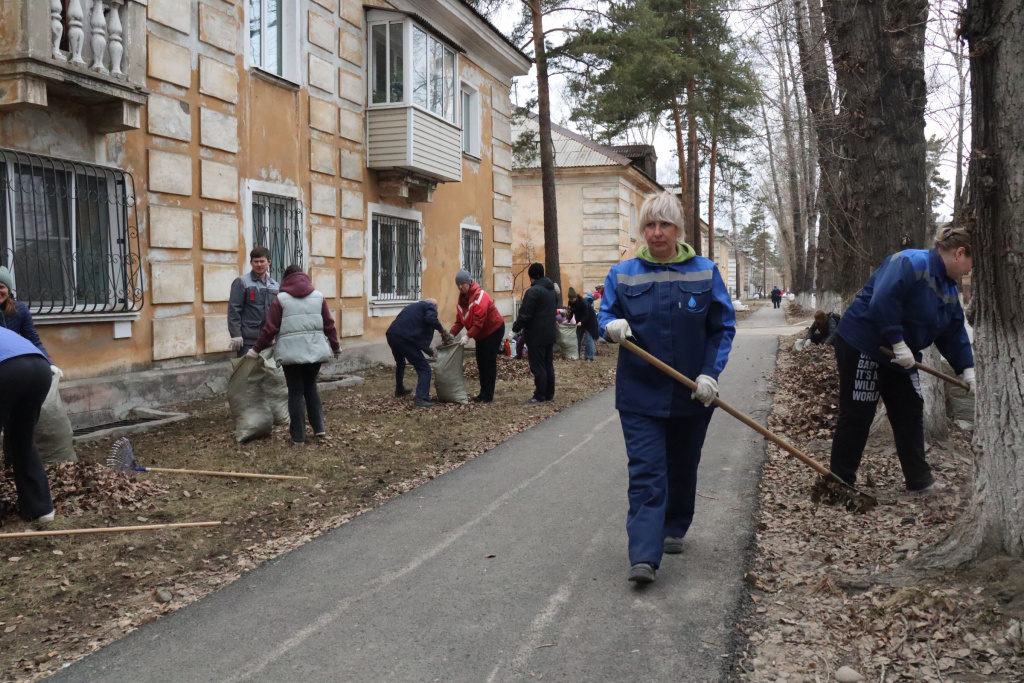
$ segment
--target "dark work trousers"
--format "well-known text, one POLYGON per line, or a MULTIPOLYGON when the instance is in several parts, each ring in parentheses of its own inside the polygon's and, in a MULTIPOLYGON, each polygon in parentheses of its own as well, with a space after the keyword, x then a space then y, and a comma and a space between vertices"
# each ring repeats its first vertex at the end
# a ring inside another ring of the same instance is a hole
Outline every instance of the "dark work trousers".
POLYGON ((658 568, 662 558, 664 538, 683 538, 694 517, 698 466, 706 433, 714 410, 710 408, 694 416, 662 418, 620 411, 620 419, 627 449, 629 481, 628 491, 629 507, 626 524, 630 565, 648 562, 658 568))
POLYGON ((496 331, 487 337, 476 342, 475 355, 479 371, 480 383, 480 396, 483 401, 489 402, 493 401, 497 374, 497 358, 498 352, 505 335, 505 326, 503 322, 496 331))
POLYGON ((555 378, 553 362, 553 344, 543 345, 528 345, 528 355, 530 370, 534 377, 535 385, 534 397, 539 401, 553 400, 555 387, 555 378))
POLYGON ((49 361, 44 356, 33 354, 13 357, 0 363, 0 423, 3 427, 6 455, 10 458, 17 495, 20 514, 25 520, 33 520, 54 511, 45 470, 35 445, 33 435, 40 414, 40 410, 49 390, 52 378, 49 361))
POLYGON ((290 433, 292 441, 302 443, 305 439, 305 428, 307 412, 309 422, 315 434, 326 432, 322 405, 317 386, 317 377, 322 363, 282 365, 288 390, 288 403, 290 422, 290 433))
POLYGON ((904 475, 907 489, 911 491, 923 489, 935 482, 930 467, 925 458, 923 420, 923 399, 917 372, 907 373, 891 369, 866 356, 838 336, 834 339, 839 378, 839 415, 832 444, 830 470, 852 486, 856 481, 856 473, 862 458, 879 397, 883 400, 892 429, 897 452, 904 475))
POLYGON ((429 400, 430 392, 431 370, 428 362, 419 348, 414 344, 405 338, 393 335, 387 335, 386 338, 393 355, 396 365, 396 391, 404 388, 404 374, 407 361, 416 371, 418 379, 414 397, 425 400, 429 400))

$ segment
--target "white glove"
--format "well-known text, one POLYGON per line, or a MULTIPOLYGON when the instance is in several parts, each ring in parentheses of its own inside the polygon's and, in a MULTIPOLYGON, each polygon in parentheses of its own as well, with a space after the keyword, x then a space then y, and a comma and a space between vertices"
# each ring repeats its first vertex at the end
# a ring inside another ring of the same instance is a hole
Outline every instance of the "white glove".
POLYGON ((231 337, 229 344, 229 348, 234 351, 239 350, 243 345, 243 337, 231 337))
POLYGON ((631 328, 626 320, 622 319, 615 319, 607 324, 605 330, 607 339, 614 343, 619 343, 628 337, 632 336, 631 328))
MULTIPOLYGON (((51 364, 50 369, 52 375, 58 379, 60 379, 63 377, 63 373, 60 368, 55 365, 51 364)), ((973 368, 972 371, 972 382, 973 380, 973 368)))
POLYGON ((916 362, 913 353, 909 348, 905 342, 901 341, 893 345, 892 349, 895 355, 891 362, 897 364, 906 369, 912 369, 916 362))
POLYGON ((259 357, 259 354, 253 349, 251 348, 246 352, 245 357, 255 359, 259 357))
POLYGON ((460 342, 464 347, 468 347, 471 340, 470 339, 467 335, 460 340, 460 342))
POLYGON ((961 378, 970 385, 970 393, 976 395, 977 387, 976 388, 975 370, 972 366, 963 370, 961 378))
POLYGON ((510 330, 507 335, 507 339, 511 341, 514 341, 518 335, 518 333, 510 330))
POLYGON ((718 391, 718 385, 716 380, 706 375, 701 374, 696 379, 697 388, 692 393, 692 398, 704 404, 705 407, 710 406, 713 400, 717 397, 718 391))

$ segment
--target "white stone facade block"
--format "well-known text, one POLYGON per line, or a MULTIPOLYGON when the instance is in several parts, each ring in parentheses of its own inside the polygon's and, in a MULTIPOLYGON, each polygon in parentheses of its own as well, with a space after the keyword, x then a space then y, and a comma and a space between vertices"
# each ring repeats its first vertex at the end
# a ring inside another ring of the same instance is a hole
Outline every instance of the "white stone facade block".
POLYGON ((339 123, 339 136, 358 143, 362 143, 364 138, 364 128, 363 119, 360 113, 343 108, 340 110, 339 123))
POLYGON ((335 27, 333 22, 314 11, 308 11, 308 37, 310 42, 334 54, 335 49, 335 27))
POLYGON ((494 140, 511 146, 512 140, 511 125, 507 117, 495 111, 492 116, 492 136, 494 140))
POLYGON ((365 166, 365 159, 363 155, 357 152, 341 151, 341 176, 346 179, 362 182, 364 180, 365 166))
POLYGON ((628 201, 628 191, 623 187, 617 184, 612 185, 585 186, 582 190, 582 195, 584 199, 617 199, 615 200, 623 199, 628 201))
POLYGON ((193 214, 190 209, 152 205, 148 208, 149 222, 149 247, 187 249, 193 248, 193 214))
POLYGON ((352 259, 362 259, 364 256, 364 232, 355 230, 342 230, 342 254, 343 258, 352 259))
POLYGON ((337 298, 337 271, 332 268, 311 268, 311 277, 314 287, 323 294, 326 299, 333 299, 337 298))
POLYGON ((158 38, 152 34, 148 34, 148 43, 147 56, 148 68, 147 73, 151 77, 187 88, 191 85, 191 55, 188 47, 158 38))
POLYGON ((337 106, 324 100, 312 96, 309 98, 310 116, 310 126, 316 129, 333 135, 337 133, 338 127, 338 121, 337 106))
POLYGON ((228 332, 227 315, 206 315, 204 318, 204 347, 205 353, 216 353, 225 352, 230 350, 230 336, 228 332))
POLYGON ((362 107, 365 100, 365 93, 361 77, 342 69, 339 72, 339 96, 362 107))
POLYGON ((511 107, 510 92, 502 87, 492 86, 491 101, 492 109, 497 112, 508 118, 511 114, 511 107))
POLYGON ((609 263, 614 263, 619 261, 621 257, 620 250, 617 248, 584 248, 583 253, 584 262, 591 263, 602 261, 609 263))
POLYGON ((185 34, 190 34, 192 25, 191 0, 149 0, 147 11, 148 19, 172 28, 185 34))
POLYGON ((200 140, 202 145, 229 152, 235 153, 239 150, 238 127, 238 121, 236 117, 218 112, 208 108, 202 107, 200 111, 200 140))
POLYGON ((514 307, 514 299, 510 297, 500 297, 502 298, 495 297, 495 305, 497 309, 502 316, 507 318, 513 315, 514 307))
POLYGON ((510 197, 512 196, 513 184, 511 177, 506 173, 495 171, 493 175, 493 188, 495 193, 510 197))
POLYGON ((507 248, 499 247, 495 247, 493 251, 494 255, 494 267, 512 267, 512 250, 507 248))
POLYGON ((619 202, 616 200, 589 200, 583 202, 583 211, 584 215, 619 215, 619 202))
POLYGON ((238 219, 237 215, 203 211, 202 216, 202 246, 203 250, 237 252, 239 248, 239 238, 238 219))
POLYGON ((357 28, 361 29, 364 17, 364 10, 361 2, 349 0, 340 0, 340 11, 342 18, 357 28))
POLYGON ((238 77, 236 69, 204 55, 199 57, 200 77, 200 92, 230 103, 236 103, 238 98, 238 77))
POLYGON ((333 13, 336 7, 336 3, 335 0, 312 0, 317 4, 327 9, 333 13))
POLYGON ((150 149, 148 157, 149 161, 149 191, 183 195, 192 195, 192 161, 190 156, 150 149))
POLYGON ((337 164, 336 160, 338 155, 337 149, 333 145, 315 140, 310 139, 310 170, 334 176, 337 172, 337 164))
POLYGON ((317 215, 332 216, 337 216, 337 191, 334 186, 313 182, 311 185, 311 211, 317 215))
POLYGON ((342 298, 356 298, 363 297, 364 293, 364 272, 356 270, 342 270, 342 298))
POLYGON ((617 215, 613 216, 585 216, 583 220, 583 230, 613 230, 617 231, 620 227, 620 219, 617 215))
POLYGON ((196 356, 196 318, 192 316, 179 316, 153 320, 153 361, 173 358, 196 356))
POLYGON ((619 234, 617 233, 599 233, 583 234, 583 246, 617 246, 619 243, 619 234))
POLYGON ((213 264, 203 264, 202 268, 203 274, 203 301, 207 303, 228 301, 232 283, 239 275, 237 267, 233 265, 213 264))
POLYGON ((337 80, 335 67, 330 63, 309 53, 308 58, 308 77, 309 85, 317 88, 328 93, 334 94, 337 80))
POLYGON ((511 170, 512 166, 512 155, 510 150, 500 145, 495 145, 492 149, 492 157, 494 167, 506 170, 511 170))
POLYGON ((237 53, 239 29, 234 16, 225 12, 221 12, 208 5, 199 3, 199 37, 203 41, 232 54, 237 53))
POLYGON ((194 303, 195 297, 194 268, 192 262, 153 262, 151 266, 151 281, 152 303, 157 304, 182 303, 194 303))
POLYGON ((156 94, 150 94, 148 98, 147 110, 148 125, 147 129, 150 134, 184 141, 191 141, 192 129, 189 103, 172 98, 156 94))
POLYGON ((350 63, 361 66, 363 62, 362 50, 363 44, 363 40, 361 36, 343 27, 339 31, 339 56, 350 63))
POLYGON ((511 227, 495 225, 493 229, 493 239, 494 243, 509 244, 513 243, 513 239, 511 227))
POLYGON ((494 272, 494 281, 493 292, 503 292, 512 291, 514 286, 514 276, 509 272, 494 272))
POLYGON ((346 190, 341 190, 342 200, 342 205, 341 214, 342 218, 354 220, 362 220, 364 217, 364 198, 362 192, 346 190))
POLYGON ((239 189, 238 175, 237 168, 233 165, 210 161, 203 159, 201 163, 201 197, 209 199, 213 199, 230 202, 237 202, 239 189))
POLYGON ((494 209, 494 218, 498 220, 508 221, 511 222, 512 218, 512 206, 511 202, 495 199, 493 203, 494 209))
POLYGON ((338 232, 335 228, 315 226, 311 230, 311 255, 332 258, 336 257, 337 245, 337 236, 338 232))
POLYGON ((362 336, 364 333, 364 313, 362 308, 355 308, 351 309, 341 309, 341 337, 351 337, 362 336))

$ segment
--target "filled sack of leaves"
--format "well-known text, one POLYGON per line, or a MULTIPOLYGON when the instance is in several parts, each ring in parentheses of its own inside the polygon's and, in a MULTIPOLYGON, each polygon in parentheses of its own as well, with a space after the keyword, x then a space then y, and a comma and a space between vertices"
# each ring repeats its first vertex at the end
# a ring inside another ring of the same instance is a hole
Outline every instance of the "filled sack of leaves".
POLYGON ((433 374, 436 394, 439 401, 466 404, 469 399, 465 386, 463 372, 464 348, 462 344, 457 342, 437 347, 437 360, 433 365, 433 374))
POLYGON ((45 463, 77 462, 77 457, 73 445, 73 430, 60 396, 59 389, 59 377, 53 376, 49 391, 42 406, 34 434, 34 438, 41 460, 45 463))
POLYGON ((263 357, 255 358, 243 357, 231 360, 233 371, 227 386, 227 397, 231 414, 235 421, 235 439, 239 443, 269 435, 272 431, 274 423, 274 415, 267 397, 264 386, 267 375, 265 368, 266 361, 263 357))
POLYGON ((568 360, 578 360, 579 356, 576 333, 576 325, 572 323, 561 323, 557 325, 557 346, 563 359, 568 360))
POLYGON ((282 366, 277 362, 273 347, 264 350, 260 354, 264 361, 264 392, 273 415, 274 425, 290 424, 290 416, 288 408, 288 389, 282 366))

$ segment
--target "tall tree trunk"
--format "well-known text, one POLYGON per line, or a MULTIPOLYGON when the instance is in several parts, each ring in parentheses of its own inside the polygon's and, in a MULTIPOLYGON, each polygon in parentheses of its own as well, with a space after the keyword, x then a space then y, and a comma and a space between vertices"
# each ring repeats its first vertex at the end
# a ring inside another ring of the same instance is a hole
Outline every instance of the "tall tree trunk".
POLYGON ((786 45, 788 41, 785 18, 780 11, 779 16, 782 23, 782 28, 779 38, 778 52, 780 71, 780 106, 784 139, 786 146, 788 187, 792 213, 792 240, 789 254, 791 277, 790 288, 797 291, 803 286, 806 254, 805 247, 806 232, 803 211, 803 199, 798 174, 800 164, 803 157, 803 151, 797 149, 793 131, 794 123, 790 108, 789 74, 786 65, 786 45))
POLYGON ((788 244, 784 213, 785 207, 778 175, 773 141, 767 118, 766 108, 762 99, 760 106, 764 127, 769 158, 769 166, 772 184, 777 204, 777 209, 773 211, 778 229, 778 241, 780 254, 784 264, 786 260, 786 252, 788 244))
POLYGON ((808 295, 807 303, 813 286, 814 272, 814 256, 816 241, 816 227, 817 217, 816 206, 817 182, 814 168, 816 151, 806 138, 815 136, 809 130, 805 109, 806 104, 797 93, 803 79, 801 73, 795 68, 790 41, 787 30, 785 43, 787 63, 793 82, 793 94, 795 103, 801 176, 801 194, 803 225, 806 247, 801 268, 802 280, 793 290, 799 294, 808 295))
POLYGON ((729 176, 730 206, 730 220, 734 255, 734 259, 736 266, 735 278, 736 298, 743 299, 743 291, 741 285, 741 280, 739 250, 739 233, 736 221, 735 188, 735 179, 732 171, 729 176))
POLYGON ((691 78, 686 87, 687 92, 688 148, 688 180, 691 205, 689 206, 692 215, 693 233, 693 247, 698 255, 702 255, 702 234, 700 214, 700 196, 698 147, 696 104, 695 100, 696 94, 695 80, 691 78))
POLYGON ((1019 295, 1024 289, 1024 199, 1020 192, 1020 178, 1024 170, 1024 122, 1018 114, 1020 92, 1024 92, 1024 9, 1019 0, 969 0, 960 31, 968 40, 970 49, 972 110, 972 149, 968 174, 969 196, 967 215, 973 235, 976 351, 978 387, 973 445, 975 453, 975 490, 968 510, 946 538, 915 561, 924 567, 955 566, 998 553, 1024 557, 1024 517, 1020 513, 1020 502, 1024 497, 1024 369, 1018 361, 1024 357, 1024 299, 1019 295))
POLYGON ((545 273, 555 284, 560 283, 560 267, 558 235, 554 153, 551 132, 550 106, 547 62, 542 21, 542 9, 540 0, 528 0, 532 17, 533 33, 538 86, 538 109, 544 224, 545 262, 545 273))
POLYGON ((684 142, 682 117, 678 100, 674 98, 672 112, 675 129, 677 153, 680 179, 679 178, 681 201, 683 212, 683 235, 693 236, 693 228, 692 224, 693 214, 689 209, 691 197, 689 190, 689 178, 686 150, 684 142))
MULTIPOLYGON (((716 170, 718 151, 718 137, 716 133, 712 133, 709 164, 708 222, 709 228, 709 242, 708 257, 714 262, 716 256, 714 239, 715 223, 715 188, 716 170)), ((717 121, 717 113, 711 126, 716 127, 717 121)))
MULTIPOLYGON (((965 117, 967 100, 966 93, 967 83, 969 74, 964 71, 964 59, 963 42, 958 39, 955 57, 959 87, 958 94, 958 117, 955 179, 954 183, 953 212, 954 217, 960 217, 963 207, 963 172, 965 117)), ((962 2, 960 6, 962 12, 962 2)))

